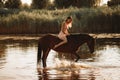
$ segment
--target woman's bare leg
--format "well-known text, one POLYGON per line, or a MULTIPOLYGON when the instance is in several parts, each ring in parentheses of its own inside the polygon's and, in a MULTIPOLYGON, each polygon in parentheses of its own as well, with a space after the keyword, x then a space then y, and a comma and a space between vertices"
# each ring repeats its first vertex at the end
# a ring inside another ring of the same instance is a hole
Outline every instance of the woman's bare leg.
POLYGON ((56 45, 55 45, 54 49, 66 43, 67 43, 67 39, 64 39, 64 40, 56 45))

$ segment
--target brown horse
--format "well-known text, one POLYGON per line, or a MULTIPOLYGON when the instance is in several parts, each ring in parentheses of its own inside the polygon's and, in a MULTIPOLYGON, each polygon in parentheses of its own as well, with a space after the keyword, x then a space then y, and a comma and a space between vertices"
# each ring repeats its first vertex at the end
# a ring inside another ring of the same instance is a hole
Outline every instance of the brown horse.
POLYGON ((42 57, 43 66, 45 69, 46 65, 46 60, 50 50, 52 49, 58 52, 69 53, 73 54, 77 57, 76 62, 78 61, 80 57, 79 56, 76 52, 81 45, 85 43, 87 43, 88 46, 91 53, 95 52, 94 51, 95 39, 91 36, 87 34, 72 34, 68 36, 67 35, 68 42, 54 49, 53 49, 55 45, 59 43, 60 42, 62 41, 58 38, 58 37, 54 35, 49 34, 47 35, 46 35, 41 38, 40 38, 38 46, 38 50, 37 61, 37 65, 41 59, 42 57), (42 53, 43 51, 43 55, 42 53))

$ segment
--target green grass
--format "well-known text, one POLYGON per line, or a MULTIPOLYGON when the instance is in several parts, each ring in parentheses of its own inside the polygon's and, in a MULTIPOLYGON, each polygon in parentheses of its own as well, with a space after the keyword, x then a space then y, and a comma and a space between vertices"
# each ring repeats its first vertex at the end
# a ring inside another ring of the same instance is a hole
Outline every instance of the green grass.
POLYGON ((31 34, 48 33, 58 33, 60 29, 60 26, 62 22, 68 16, 72 16, 73 18, 73 26, 70 31, 71 32, 79 33, 77 32, 86 33, 99 33, 114 32, 119 33, 120 31, 120 22, 119 24, 120 18, 120 7, 112 8, 103 7, 95 8, 83 8, 77 9, 79 8, 72 8, 72 7, 68 9, 54 10, 6 10, 4 13, 7 15, 1 15, 0 20, 0 33, 3 34, 31 34))

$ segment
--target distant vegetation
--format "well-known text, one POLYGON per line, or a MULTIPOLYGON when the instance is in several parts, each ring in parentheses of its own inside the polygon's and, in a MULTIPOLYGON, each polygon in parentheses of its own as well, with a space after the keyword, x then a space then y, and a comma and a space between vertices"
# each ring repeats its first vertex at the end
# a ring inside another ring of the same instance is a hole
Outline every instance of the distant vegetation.
POLYGON ((46 8, 49 4, 50 2, 49 1, 51 0, 32 0, 31 8, 37 9, 41 9, 46 8))
MULTIPOLYGON (((80 8, 81 7, 94 7, 99 6, 99 5, 102 0, 54 0, 53 4, 52 2, 51 4, 50 0, 32 0, 32 4, 30 6, 31 8, 36 9, 44 9, 49 8, 54 6, 56 8, 66 8, 71 7, 71 6, 80 8)), ((19 9, 25 6, 23 5, 22 4, 21 0, 0 0, 0 9, 1 7, 8 8, 15 8, 19 9)))
POLYGON ((0 16, 1 14, 0 21, 0 33, 3 34, 31 34, 48 33, 58 33, 60 29, 61 22, 68 16, 72 16, 73 18, 73 26, 71 30, 70 29, 71 34, 72 32, 76 33, 80 32, 81 33, 109 33, 107 32, 115 33, 119 33, 120 31, 120 5, 119 7, 111 8, 107 8, 102 7, 96 8, 74 8, 72 7, 67 9, 55 10, 37 10, 29 9, 25 10, 15 9, 9 10, 11 9, 0 9, 0 16))
POLYGON ((83 7, 95 7, 99 6, 102 0, 54 0, 54 3, 57 8, 67 8, 71 6, 80 8, 83 7))
POLYGON ((109 7, 115 6, 119 6, 120 4, 120 0, 109 0, 111 1, 107 1, 109 2, 107 3, 109 7))
POLYGON ((72 16, 73 18, 73 26, 70 32, 79 33, 77 32, 84 33, 110 33, 108 32, 115 33, 120 33, 120 4, 120 0, 114 0, 108 1, 108 3, 107 5, 111 7, 99 7, 100 3, 103 0, 54 0, 54 3, 50 3, 50 1, 48 0, 32 0, 32 4, 29 6, 25 4, 23 5, 21 1, 22 0, 0 0, 0 34, 30 34, 49 33, 58 33, 60 29, 62 21, 68 16, 72 16))
MULTIPOLYGON (((96 7, 100 6, 100 3, 104 0, 54 0, 53 4, 52 2, 51 4, 50 0, 32 0, 32 4, 30 6, 22 4, 21 0, 0 0, 0 8, 4 8, 15 9, 27 8, 40 9, 51 9, 58 8, 56 9, 60 8, 64 8, 75 7, 79 8, 84 7, 96 7)), ((113 6, 117 6, 120 5, 120 0, 112 0, 108 1, 107 5, 111 7, 113 6)))

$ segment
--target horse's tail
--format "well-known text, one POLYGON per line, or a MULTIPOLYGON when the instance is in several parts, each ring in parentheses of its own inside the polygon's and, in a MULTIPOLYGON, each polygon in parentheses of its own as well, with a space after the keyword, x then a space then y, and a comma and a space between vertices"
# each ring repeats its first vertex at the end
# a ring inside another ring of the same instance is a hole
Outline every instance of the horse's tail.
POLYGON ((37 64, 39 64, 39 62, 41 59, 42 52, 41 43, 39 41, 38 45, 38 49, 37 58, 37 64))

